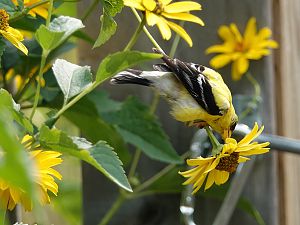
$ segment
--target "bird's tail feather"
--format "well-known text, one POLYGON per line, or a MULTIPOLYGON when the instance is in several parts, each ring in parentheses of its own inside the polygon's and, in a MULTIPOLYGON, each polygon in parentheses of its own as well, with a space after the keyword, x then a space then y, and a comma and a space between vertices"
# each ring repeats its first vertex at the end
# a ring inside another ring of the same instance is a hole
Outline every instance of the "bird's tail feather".
POLYGON ((123 71, 114 76, 110 81, 111 84, 136 84, 146 86, 150 86, 152 82, 149 80, 145 78, 140 76, 142 72, 142 71, 130 69, 123 71))

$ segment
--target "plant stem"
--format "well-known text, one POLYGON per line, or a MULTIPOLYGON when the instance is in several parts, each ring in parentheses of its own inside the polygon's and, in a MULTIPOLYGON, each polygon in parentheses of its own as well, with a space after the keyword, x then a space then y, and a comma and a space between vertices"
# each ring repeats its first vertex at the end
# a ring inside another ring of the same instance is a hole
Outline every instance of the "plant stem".
POLYGON ((257 106, 260 101, 261 93, 261 89, 259 84, 256 80, 249 71, 245 76, 253 86, 254 88, 254 95, 250 103, 248 103, 248 107, 240 114, 239 119, 241 120, 245 118, 253 109, 257 107, 257 106))
MULTIPOLYGON (((174 57, 178 46, 180 41, 180 36, 177 32, 176 35, 172 44, 171 49, 169 55, 172 59, 174 57)), ((181 21, 179 25, 182 27, 184 26, 184 21, 181 21)))
POLYGON ((63 113, 77 102, 83 97, 89 93, 97 87, 99 83, 98 82, 94 82, 90 87, 86 89, 75 97, 63 107, 57 112, 53 118, 56 119, 60 117, 63 113))
MULTIPOLYGON (((38 77, 38 83, 36 92, 34 100, 33 108, 29 119, 32 121, 34 114, 35 114, 39 99, 40 95, 41 84, 43 77, 43 72, 46 62, 49 52, 43 49, 41 60, 38 77)), ((50 27, 49 26, 51 19, 53 7, 53 4, 54 0, 50 0, 49 2, 48 15, 46 22, 46 27, 50 27)))
POLYGON ((31 122, 36 111, 40 95, 41 83, 43 76, 43 71, 46 61, 48 54, 43 51, 43 53, 41 59, 40 67, 38 77, 38 82, 35 96, 34 101, 33 107, 29 118, 31 122))
POLYGON ((6 223, 5 224, 6 220, 6 209, 3 209, 3 213, 0 218, 1 219, 0 223, 1 225, 5 225, 6 223))
POLYGON ((54 0, 50 0, 49 3, 48 12, 48 16, 46 22, 46 27, 48 28, 51 21, 52 12, 53 8, 53 4, 54 0))
POLYGON ((127 51, 131 49, 136 42, 144 26, 146 21, 144 16, 143 18, 140 22, 138 27, 133 35, 130 40, 126 47, 125 47, 124 51, 127 51))
POLYGON ((214 156, 218 154, 219 154, 222 149, 222 147, 223 145, 218 142, 220 141, 218 141, 209 127, 210 126, 205 126, 205 129, 209 138, 211 142, 213 147, 212 151, 212 155, 214 156))
MULTIPOLYGON (((156 48, 162 52, 164 52, 163 50, 156 41, 145 26, 144 25, 143 30, 144 32, 149 39, 156 48)), ((134 15, 136 16, 137 20, 141 23, 142 20, 135 8, 131 7, 131 9, 134 15)))
POLYGON ((99 225, 104 225, 108 224, 108 223, 111 219, 121 206, 125 200, 126 199, 124 195, 120 193, 119 194, 116 200, 113 204, 109 211, 108 211, 100 222, 99 225))
POLYGON ((134 154, 133 160, 129 171, 128 175, 129 181, 131 177, 132 178, 135 174, 136 169, 141 155, 141 150, 137 148, 134 154))
POLYGON ((83 15, 81 19, 83 23, 85 20, 86 22, 86 20, 94 10, 99 2, 99 0, 94 0, 92 4, 90 4, 90 6, 86 10, 83 15))

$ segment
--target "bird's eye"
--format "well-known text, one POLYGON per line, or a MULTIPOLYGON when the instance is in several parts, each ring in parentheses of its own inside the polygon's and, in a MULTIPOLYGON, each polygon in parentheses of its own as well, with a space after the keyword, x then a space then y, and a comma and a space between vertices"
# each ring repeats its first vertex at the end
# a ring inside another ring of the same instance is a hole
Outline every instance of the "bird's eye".
POLYGON ((202 72, 205 70, 205 67, 201 65, 200 65, 199 69, 201 73, 202 72))
POLYGON ((237 124, 237 122, 233 122, 235 123, 231 124, 230 129, 231 131, 235 131, 234 130, 237 124))

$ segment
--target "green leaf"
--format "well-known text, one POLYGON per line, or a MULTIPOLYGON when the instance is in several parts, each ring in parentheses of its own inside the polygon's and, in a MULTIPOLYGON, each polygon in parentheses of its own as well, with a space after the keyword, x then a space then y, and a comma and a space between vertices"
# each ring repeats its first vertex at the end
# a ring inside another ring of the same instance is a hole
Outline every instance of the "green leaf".
POLYGON ((117 153, 122 162, 126 165, 130 162, 130 155, 124 141, 120 135, 115 129, 114 127, 102 120, 101 116, 98 112, 96 108, 94 103, 90 100, 90 96, 93 96, 99 105, 105 108, 112 106, 107 102, 101 102, 101 96, 104 92, 94 92, 81 100, 67 111, 64 114, 65 117, 76 125, 80 130, 82 135, 94 143, 98 142, 100 140, 106 141, 109 145, 113 147, 115 152, 117 153))
POLYGON ((183 162, 174 149, 169 141, 167 135, 163 131, 155 116, 154 116, 149 112, 149 108, 139 102, 133 98, 129 98, 123 103, 122 108, 118 110, 113 112, 103 113, 103 118, 107 121, 114 125, 125 141, 134 145, 141 149, 146 155, 153 159, 164 162, 178 164, 183 162))
POLYGON ((33 183, 32 170, 33 170, 27 151, 25 151, 19 140, 17 138, 17 133, 13 125, 13 119, 9 109, 5 107, 5 104, 0 104, 0 157, 0 177, 7 182, 11 184, 24 190, 29 196, 34 197, 33 192, 33 183))
POLYGON ((101 46, 103 44, 109 40, 115 33, 117 28, 117 24, 113 18, 117 13, 121 12, 122 9, 124 5, 122 0, 102 0, 103 8, 103 15, 100 17, 101 25, 100 33, 93 47, 94 48, 101 46))
POLYGON ((80 93, 87 88, 92 85, 92 75, 89 66, 86 66, 82 67, 62 59, 57 59, 54 64, 52 68, 56 79, 64 95, 65 101, 69 100, 71 98, 80 93))
POLYGON ((49 27, 48 29, 45 25, 41 25, 35 34, 37 40, 43 49, 47 51, 51 51, 57 47, 61 44, 75 32, 80 29, 84 27, 81 20, 74 18, 66 16, 61 16, 56 18, 50 23, 49 27))
POLYGON ((93 47, 94 48, 99 47, 108 41, 115 33, 117 28, 117 24, 113 18, 108 14, 104 12, 104 13, 100 18, 101 24, 101 28, 100 33, 93 47))
POLYGON ((122 0, 106 0, 102 1, 104 2, 104 8, 112 17, 116 16, 117 13, 121 12, 122 9, 124 5, 122 0))
POLYGON ((1 59, 5 49, 6 45, 2 37, 0 39, 0 70, 2 67, 1 59))
POLYGON ((0 89, 0 107, 2 106, 6 108, 11 114, 14 120, 19 124, 26 129, 26 131, 30 133, 31 135, 33 132, 33 126, 30 122, 19 110, 20 110, 20 106, 14 102, 13 98, 12 97, 6 90, 2 89, 0 89))
POLYGON ((97 82, 101 82, 109 78, 117 73, 135 65, 143 62, 155 59, 161 58, 161 54, 147 53, 135 51, 125 51, 123 52, 118 52, 114 54, 107 56, 101 63, 98 68, 96 76, 96 80, 97 82))
POLYGON ((118 185, 128 191, 132 191, 132 190, 122 167, 122 163, 117 156, 112 147, 110 147, 107 143, 103 141, 99 141, 96 145, 92 146, 91 143, 82 138, 74 137, 70 137, 66 134, 59 130, 54 128, 50 130, 47 126, 43 126, 40 131, 40 140, 41 146, 47 149, 52 149, 60 152, 69 154, 82 160, 92 165, 110 179, 118 185))

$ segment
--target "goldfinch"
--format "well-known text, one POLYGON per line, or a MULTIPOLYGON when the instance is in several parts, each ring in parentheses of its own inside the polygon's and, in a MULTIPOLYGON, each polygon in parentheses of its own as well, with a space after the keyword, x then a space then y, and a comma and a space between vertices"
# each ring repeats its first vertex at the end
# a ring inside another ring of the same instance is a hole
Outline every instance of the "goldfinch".
POLYGON ((171 114, 176 120, 184 122, 189 125, 193 125, 202 128, 208 125, 214 130, 220 134, 224 140, 231 135, 237 123, 238 119, 233 106, 231 93, 227 86, 224 82, 220 74, 213 70, 204 66, 192 63, 183 62, 178 59, 173 59, 158 50, 154 49, 155 52, 162 54, 164 63, 153 65, 155 71, 142 71, 130 69, 119 73, 111 79, 111 84, 137 84, 152 87, 158 91, 163 96, 167 99, 171 107, 171 114))

